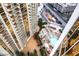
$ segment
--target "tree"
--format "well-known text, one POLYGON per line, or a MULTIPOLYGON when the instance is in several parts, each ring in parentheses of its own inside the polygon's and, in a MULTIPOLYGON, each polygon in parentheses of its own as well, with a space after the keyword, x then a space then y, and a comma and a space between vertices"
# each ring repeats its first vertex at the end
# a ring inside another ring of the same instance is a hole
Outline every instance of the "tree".
POLYGON ((42 44, 41 40, 39 36, 39 32, 36 32, 34 35, 34 37, 37 41, 38 42, 38 46, 41 46, 42 44))
POLYGON ((40 39, 39 34, 43 27, 44 28, 46 27, 44 25, 48 23, 44 22, 43 22, 41 18, 39 18, 38 25, 40 27, 39 31, 34 34, 34 38, 37 40, 39 40, 40 44, 38 45, 42 45, 42 43, 40 39))
POLYGON ((27 52, 27 55, 30 56, 37 56, 37 51, 35 50, 32 52, 27 52))
POLYGON ((45 48, 41 48, 40 50, 40 54, 43 56, 46 56, 47 55, 46 52, 45 48))
POLYGON ((40 30, 41 32, 42 28, 45 28, 44 24, 45 26, 47 23, 48 22, 43 22, 41 18, 39 18, 38 25, 40 28, 39 32, 40 30))
POLYGON ((37 56, 38 55, 36 50, 34 48, 34 55, 37 56))
POLYGON ((26 55, 22 52, 18 51, 16 51, 16 55, 19 56, 24 56, 26 55))
POLYGON ((28 51, 27 53, 28 57, 30 54, 28 51))

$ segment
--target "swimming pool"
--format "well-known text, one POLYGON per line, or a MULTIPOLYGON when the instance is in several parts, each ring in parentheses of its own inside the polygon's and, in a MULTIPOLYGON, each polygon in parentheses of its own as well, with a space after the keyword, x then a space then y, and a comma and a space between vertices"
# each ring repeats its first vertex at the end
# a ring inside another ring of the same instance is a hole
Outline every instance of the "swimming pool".
POLYGON ((58 37, 56 35, 52 35, 49 40, 50 40, 50 41, 53 47, 54 46, 56 45, 58 41, 58 37))

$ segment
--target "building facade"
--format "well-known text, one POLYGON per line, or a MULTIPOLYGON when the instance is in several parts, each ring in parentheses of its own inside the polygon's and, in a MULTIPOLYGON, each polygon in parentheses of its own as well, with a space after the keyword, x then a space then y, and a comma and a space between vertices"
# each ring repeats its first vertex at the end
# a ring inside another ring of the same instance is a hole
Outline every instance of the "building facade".
POLYGON ((62 47, 61 50, 62 48, 61 55, 63 55, 76 56, 78 53, 79 55, 79 45, 78 47, 79 43, 79 39, 78 41, 79 37, 79 18, 78 18, 74 25, 72 27, 67 35, 64 39, 62 43, 62 47))
POLYGON ((30 30, 30 35, 32 35, 36 32, 37 28, 36 28, 38 25, 38 18, 37 14, 38 4, 34 3, 30 3, 30 5, 28 2, 27 7, 28 17, 30 30))
POLYGON ((8 43, 5 38, 6 37, 3 37, 0 33, 0 55, 4 55, 2 56, 6 55, 4 56, 11 55, 15 55, 15 52, 14 51, 8 43))
MULTIPOLYGON (((3 44, 7 45, 6 46, 7 50, 12 50, 10 51, 14 54, 8 53, 11 55, 16 55, 16 51, 21 51, 26 45, 26 43, 29 37, 33 35, 36 31, 36 29, 38 21, 37 12, 38 4, 32 3, 29 4, 25 3, 4 3, 0 4, 0 36, 1 34, 0 39, 1 37, 2 42, 5 41, 3 44)), ((2 45, 0 46, 4 47, 2 45)), ((2 44, 1 42, 0 43, 2 44)))
MULTIPOLYGON (((79 6, 77 4, 69 3, 71 4, 57 3, 53 4, 55 3, 45 3, 47 4, 43 4, 43 7, 41 13, 40 13, 42 17, 42 19, 49 20, 51 20, 50 22, 46 21, 49 25, 47 26, 50 28, 47 28, 53 32, 50 33, 53 33, 49 35, 48 33, 48 35, 44 33, 47 33, 43 31, 44 32, 40 32, 42 33, 40 37, 44 36, 43 37, 42 41, 44 39, 49 39, 47 37, 52 35, 53 37, 51 38, 53 39, 49 38, 50 42, 54 42, 53 43, 57 41, 58 43, 54 45, 55 46, 51 46, 53 47, 49 55, 52 55, 50 56, 55 55, 56 56, 57 55, 61 55, 61 52, 63 56, 64 55, 68 52, 66 50, 71 47, 69 46, 70 47, 66 47, 70 44, 72 44, 73 45, 78 43, 78 41, 72 40, 73 41, 76 43, 73 43, 67 40, 68 39, 70 38, 68 37, 66 37, 62 43, 61 40, 63 40, 65 34, 66 35, 68 33, 68 36, 71 36, 73 34, 70 34, 67 32, 65 31, 70 31, 70 33, 74 32, 75 28, 77 30, 76 27, 72 27, 74 28, 70 30, 71 29, 68 30, 69 27, 71 26, 71 27, 75 25, 73 24, 79 16, 79 14, 76 13, 79 12, 78 10, 79 6), (60 28, 59 30, 58 27, 54 27, 56 26, 56 25, 60 27, 61 29, 62 27, 61 31, 60 28), (55 33, 56 37, 54 38, 54 35, 53 35, 54 33, 55 31, 55 33), (63 47, 63 49, 62 51, 61 46, 63 47), (55 21, 52 21, 53 20, 55 19, 55 21), (58 30, 56 30, 56 28, 58 29, 58 30), (59 37, 57 38, 56 39, 57 36, 59 37), (50 19, 49 17, 50 15, 50 19), (73 19, 73 23, 72 21, 73 19), (61 45, 60 44, 59 43, 61 43, 61 45), (75 16, 77 17, 74 17, 75 16), (63 52, 64 51, 66 52, 63 52)), ((76 36, 78 36, 77 32, 78 34, 78 30, 75 35, 76 36)), ((73 48, 76 49, 76 48, 77 47, 73 48)), ((45 40, 44 42, 46 42, 45 40)), ((75 53, 74 51, 73 53, 75 53)), ((78 45, 77 46, 78 48, 78 45)))

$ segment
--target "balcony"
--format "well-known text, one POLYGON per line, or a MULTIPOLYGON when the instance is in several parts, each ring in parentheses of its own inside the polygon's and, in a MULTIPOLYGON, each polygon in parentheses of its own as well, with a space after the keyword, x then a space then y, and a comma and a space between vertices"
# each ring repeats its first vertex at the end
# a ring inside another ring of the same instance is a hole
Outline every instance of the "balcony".
POLYGON ((11 13, 12 15, 12 11, 8 11, 10 15, 11 13))
POLYGON ((17 11, 21 10, 17 7, 17 8, 14 9, 17 11))
POLYGON ((1 7, 0 9, 0 13, 4 12, 4 11, 1 7))

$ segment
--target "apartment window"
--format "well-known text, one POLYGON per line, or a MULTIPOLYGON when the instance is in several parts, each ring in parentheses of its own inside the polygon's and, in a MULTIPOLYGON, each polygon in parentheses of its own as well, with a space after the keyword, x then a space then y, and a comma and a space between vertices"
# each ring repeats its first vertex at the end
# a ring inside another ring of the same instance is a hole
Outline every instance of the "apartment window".
POLYGON ((12 11, 7 11, 11 14, 12 14, 12 11))
POLYGON ((19 11, 15 13, 18 15, 21 13, 19 11))
POLYGON ((6 14, 4 12, 0 15, 4 16, 6 14))
POLYGON ((5 6, 7 7, 7 9, 11 8, 11 5, 5 6))
POLYGON ((12 16, 14 15, 10 16, 12 18, 15 16, 12 16))
POLYGON ((18 4, 16 3, 13 4, 14 6, 18 6, 18 4))
POLYGON ((16 16, 20 19, 21 17, 21 15, 16 16))
POLYGON ((27 15, 27 13, 25 13, 24 12, 23 17, 27 15))
POLYGON ((23 17, 24 21, 26 18, 27 17, 23 17))
POLYGON ((30 9, 29 12, 30 13, 31 13, 30 9))
POLYGON ((21 10, 17 7, 17 8, 14 9, 17 11, 21 10))
POLYGON ((21 4, 19 5, 22 7, 25 5, 21 4))
POLYGON ((30 7, 30 5, 27 6, 30 7))
POLYGON ((27 9, 30 10, 30 8, 27 9))
POLYGON ((17 25, 15 22, 14 25, 17 25))
POLYGON ((29 15, 30 16, 31 16, 30 12, 29 15))
POLYGON ((6 15, 2 15, 1 13, 3 19, 7 19, 6 15))

